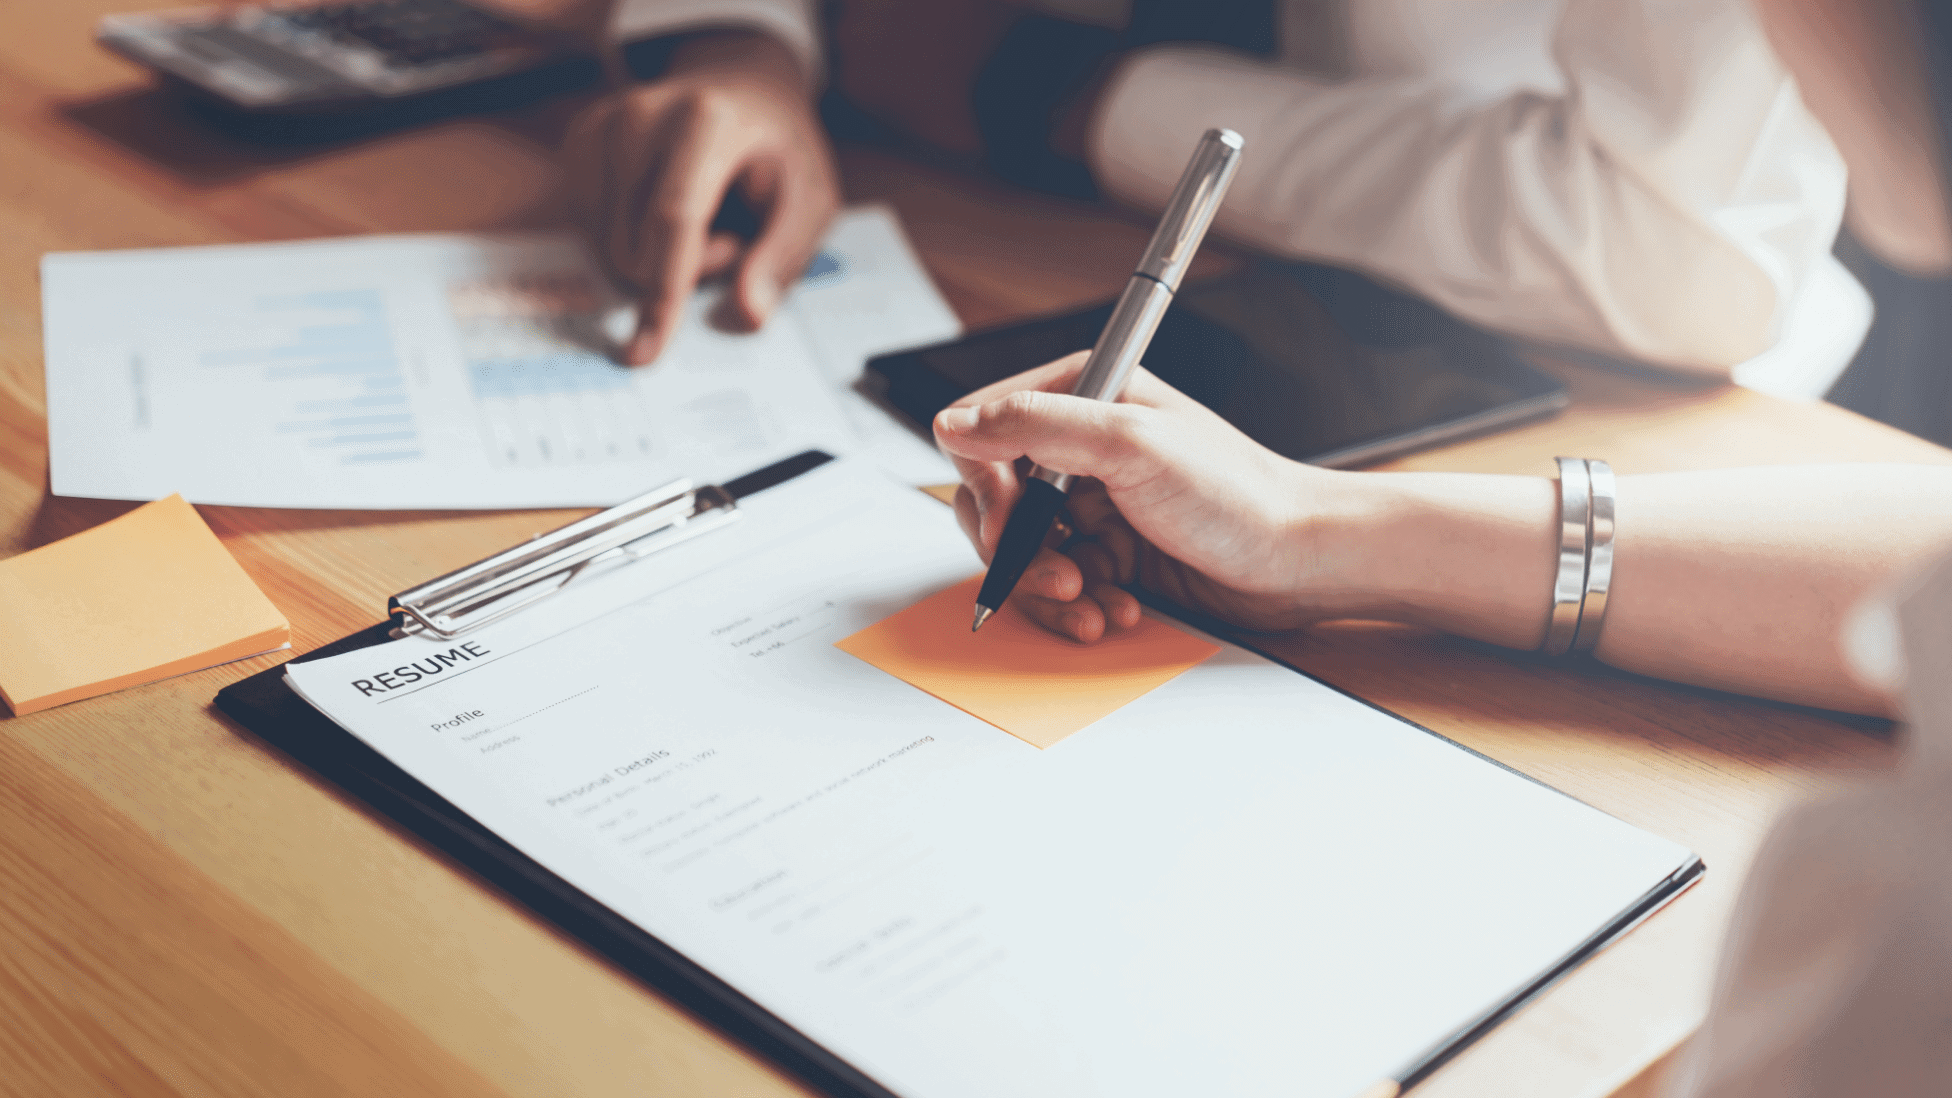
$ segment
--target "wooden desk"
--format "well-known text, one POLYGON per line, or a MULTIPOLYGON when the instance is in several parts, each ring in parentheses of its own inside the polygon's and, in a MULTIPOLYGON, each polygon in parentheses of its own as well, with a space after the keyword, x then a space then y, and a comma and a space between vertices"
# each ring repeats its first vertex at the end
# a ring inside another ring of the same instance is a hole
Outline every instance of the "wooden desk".
MULTIPOLYGON (((228 724, 207 705, 218 688, 273 662, 263 658, 0 723, 0 1094, 790 1095, 798 1088, 228 724)), ((1615 676, 1582 676, 1518 656, 1399 628, 1348 624, 1297 636, 1284 648, 1301 665, 1611 812, 1698 849, 1714 868, 1706 882, 1470 1051, 1418 1093, 1566 1097, 1612 1093, 1680 1040, 1699 1017, 1722 918, 1774 806, 1828 771, 1881 765, 1889 752, 1880 726, 1615 676)), ((337 151, 286 157, 231 146, 183 124, 140 93, 141 78, 88 43, 94 18, 140 0, 15 4, 0 54, 0 555, 36 547, 121 513, 128 505, 47 497, 36 261, 42 251, 210 243, 411 229, 482 229, 559 223, 563 217, 550 152, 561 109, 456 124, 337 151)), ((1553 453, 1605 454, 1624 472, 1766 462, 1952 459, 1952 455, 1831 407, 1790 405, 1743 391, 1634 380, 1563 366, 1577 403, 1559 420, 1412 458, 1403 466, 1544 474, 1553 453)), ((850 194, 894 203, 943 290, 972 325, 1068 305, 1114 292, 1144 228, 1077 207, 1016 196, 871 155, 848 157, 850 194)), ((374 620, 388 593, 565 519, 564 514, 378 514, 203 508, 204 515, 293 624, 297 647, 306 649, 374 620)))

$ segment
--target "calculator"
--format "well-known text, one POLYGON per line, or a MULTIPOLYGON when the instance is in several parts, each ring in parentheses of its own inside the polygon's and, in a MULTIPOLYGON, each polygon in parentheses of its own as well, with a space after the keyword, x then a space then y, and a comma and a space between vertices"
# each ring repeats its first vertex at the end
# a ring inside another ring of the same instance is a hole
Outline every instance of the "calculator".
POLYGON ((148 68, 205 119, 238 136, 270 142, 309 142, 357 136, 454 115, 510 108, 599 83, 598 61, 575 41, 518 25, 460 0, 362 0, 356 3, 295 7, 253 7, 110 15, 97 26, 99 44, 148 68))

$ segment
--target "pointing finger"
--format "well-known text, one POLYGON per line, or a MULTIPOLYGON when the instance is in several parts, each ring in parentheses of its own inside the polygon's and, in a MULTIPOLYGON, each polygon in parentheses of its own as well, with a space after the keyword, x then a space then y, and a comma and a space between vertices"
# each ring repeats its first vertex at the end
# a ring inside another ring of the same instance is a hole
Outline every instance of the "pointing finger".
POLYGON ((800 178, 783 171, 776 162, 763 162, 749 167, 743 181, 749 200, 764 210, 765 222, 759 236, 747 251, 735 283, 734 296, 746 322, 755 328, 762 324, 811 261, 837 205, 833 191, 820 180, 800 178))
POLYGON ((640 288, 638 331, 626 350, 628 363, 639 366, 655 360, 682 319, 687 301, 696 287, 706 259, 706 240, 712 215, 720 203, 731 176, 726 150, 718 149, 707 119, 694 116, 683 119, 674 152, 657 180, 647 201, 633 203, 638 223, 628 237, 638 245, 628 273, 640 288))

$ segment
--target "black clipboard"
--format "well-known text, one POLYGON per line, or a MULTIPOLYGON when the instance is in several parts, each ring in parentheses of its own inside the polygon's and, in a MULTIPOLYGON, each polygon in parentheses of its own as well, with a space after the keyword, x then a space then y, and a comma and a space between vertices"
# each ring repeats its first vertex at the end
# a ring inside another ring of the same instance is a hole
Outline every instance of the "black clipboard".
MULTIPOLYGON (((289 686, 282 663, 222 689, 213 701, 216 708, 260 739, 428 843, 506 895, 638 979, 643 984, 818 1093, 835 1098, 901 1098, 671 946, 615 912, 517 849, 306 702, 289 686)), ((1655 886, 1553 965, 1400 1069, 1392 1095, 1413 1087, 1698 881, 1707 868, 1698 855, 1655 886)), ((759 492, 832 460, 829 455, 812 450, 730 482, 723 488, 735 497, 759 492)), ((396 616, 288 661, 299 664, 377 645, 396 637, 405 615, 395 605, 396 616)), ((1150 605, 1309 678, 1315 677, 1261 648, 1227 625, 1145 597, 1150 605)), ((1503 770, 1512 768, 1391 712, 1391 716, 1503 770)), ((628 502, 566 529, 593 524, 632 505, 628 502)), ((1323 685, 1378 711, 1389 712, 1328 682, 1323 685)))

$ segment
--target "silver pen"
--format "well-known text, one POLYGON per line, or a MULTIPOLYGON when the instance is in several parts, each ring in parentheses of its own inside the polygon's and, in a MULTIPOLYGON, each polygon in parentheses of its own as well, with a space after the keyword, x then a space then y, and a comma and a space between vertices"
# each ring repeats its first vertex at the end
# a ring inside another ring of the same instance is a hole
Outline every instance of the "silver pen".
MULTIPOLYGON (((1119 299, 1071 394, 1100 401, 1118 401, 1166 312, 1232 181, 1245 142, 1238 133, 1228 129, 1210 129, 1203 135, 1174 190, 1147 249, 1119 299)), ((1010 594, 1043 543, 1051 525, 1063 507, 1072 476, 1036 466, 1031 470, 1023 495, 1012 509, 977 597, 972 631, 979 630, 1010 594)))

